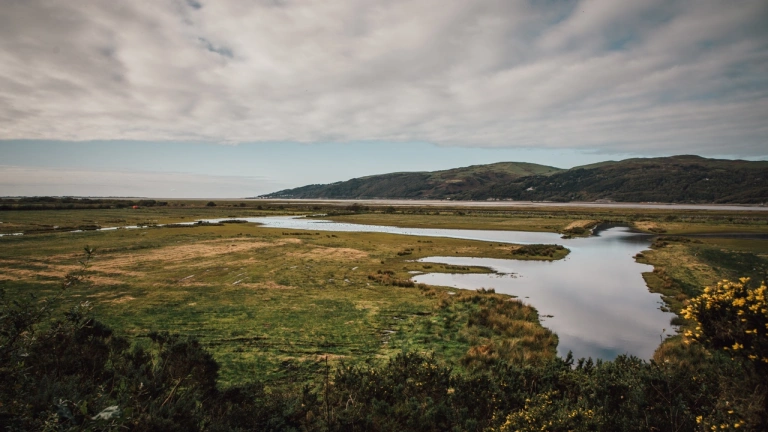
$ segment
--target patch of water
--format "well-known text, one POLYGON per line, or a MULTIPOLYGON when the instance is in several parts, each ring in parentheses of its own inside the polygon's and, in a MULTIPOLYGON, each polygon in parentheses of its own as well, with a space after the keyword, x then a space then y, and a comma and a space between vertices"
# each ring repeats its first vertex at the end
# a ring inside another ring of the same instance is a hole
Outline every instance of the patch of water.
POLYGON ((626 228, 616 227, 602 231, 596 236, 571 240, 568 246, 573 252, 563 260, 551 262, 459 257, 429 257, 418 261, 454 265, 487 267, 498 273, 476 274, 456 274, 432 273, 413 276, 414 282, 468 289, 492 288, 498 293, 513 295, 537 308, 543 324, 559 336, 558 354, 563 356, 572 350, 574 356, 611 359, 620 354, 630 354, 646 359, 650 359, 662 338, 676 332, 669 322, 676 315, 659 310, 663 303, 659 295, 649 292, 641 274, 652 270, 652 266, 638 263, 632 257, 649 246, 649 236, 632 233, 626 228))

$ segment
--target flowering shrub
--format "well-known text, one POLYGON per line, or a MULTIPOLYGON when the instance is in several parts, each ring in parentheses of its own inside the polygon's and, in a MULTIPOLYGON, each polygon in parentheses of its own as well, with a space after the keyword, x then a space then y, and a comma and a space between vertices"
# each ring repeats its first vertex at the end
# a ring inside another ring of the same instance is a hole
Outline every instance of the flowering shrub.
MULTIPOLYGON (((525 431, 576 430, 600 430, 601 416, 596 416, 594 411, 586 406, 564 404, 561 400, 563 396, 554 391, 537 394, 531 399, 526 399, 524 408, 507 416, 506 421, 498 428, 499 432, 525 431)), ((588 405, 583 403, 580 405, 588 405)))
POLYGON ((695 340, 710 348, 726 351, 733 357, 747 358, 759 368, 768 368, 768 305, 766 301, 766 286, 764 281, 759 287, 749 288, 749 278, 742 278, 736 282, 723 280, 714 287, 706 287, 703 294, 691 300, 682 313, 685 318, 693 320, 698 324, 694 331, 685 331, 686 341, 695 340))

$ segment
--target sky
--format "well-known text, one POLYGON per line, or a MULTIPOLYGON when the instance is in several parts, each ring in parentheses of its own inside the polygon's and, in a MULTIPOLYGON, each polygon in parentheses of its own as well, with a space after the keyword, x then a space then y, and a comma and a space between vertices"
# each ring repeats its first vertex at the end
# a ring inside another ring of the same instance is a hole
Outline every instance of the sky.
POLYGON ((43 195, 182 197, 245 197, 313 183, 325 183, 385 172, 434 170, 501 161, 526 161, 565 168, 604 160, 682 154, 761 160, 768 159, 768 3, 764 0, 578 0, 437 0, 373 1, 205 0, 105 1, 0 0, 0 196, 43 195))

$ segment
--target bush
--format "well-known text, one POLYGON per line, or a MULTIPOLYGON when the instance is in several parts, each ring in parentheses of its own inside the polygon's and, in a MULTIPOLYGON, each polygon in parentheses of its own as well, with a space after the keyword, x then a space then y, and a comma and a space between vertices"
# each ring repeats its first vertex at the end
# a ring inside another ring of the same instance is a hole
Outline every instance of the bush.
POLYGON ((716 350, 722 350, 734 357, 739 357, 751 362, 760 369, 768 370, 768 303, 766 303, 766 287, 765 283, 753 288, 749 288, 749 278, 743 278, 736 282, 724 280, 713 287, 706 287, 702 295, 691 300, 682 313, 685 318, 695 320, 698 325, 695 330, 686 332, 685 337, 697 341, 716 350))
POLYGON ((513 250, 512 253, 513 255, 517 255, 529 257, 544 256, 549 257, 553 257, 558 251, 562 251, 566 249, 562 245, 550 244, 533 244, 531 245, 525 245, 513 250))

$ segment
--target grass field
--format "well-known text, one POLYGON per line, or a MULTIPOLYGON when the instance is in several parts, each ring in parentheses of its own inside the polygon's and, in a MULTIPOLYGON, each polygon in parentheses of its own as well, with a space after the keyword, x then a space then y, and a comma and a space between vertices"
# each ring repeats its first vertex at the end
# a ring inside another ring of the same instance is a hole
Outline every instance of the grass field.
POLYGON ((82 226, 114 227, 141 224, 162 224, 194 221, 200 219, 239 217, 253 217, 277 214, 307 214, 306 210, 294 210, 276 207, 264 209, 261 205, 249 203, 250 207, 240 207, 239 203, 231 204, 221 203, 214 207, 205 206, 204 202, 190 203, 181 201, 167 206, 116 209, 73 209, 30 211, 0 211, 0 234, 19 232, 47 232, 72 230, 82 226))
POLYGON ((768 234, 768 212, 738 212, 675 210, 659 209, 593 208, 580 208, 566 207, 558 209, 533 207, 528 209, 507 211, 483 209, 410 209, 404 208, 391 213, 379 212, 331 215, 326 218, 342 222, 424 228, 480 229, 513 230, 566 233, 571 228, 583 226, 587 227, 596 222, 619 223, 630 225, 639 231, 658 234, 758 233, 768 234))
MULTIPOLYGON (((75 289, 69 302, 91 301, 96 317, 142 344, 149 331, 162 330, 195 336, 209 348, 222 365, 222 383, 226 385, 255 374, 274 382, 316 380, 324 366, 323 360, 354 362, 375 361, 405 350, 433 353, 459 368, 472 368, 497 355, 527 363, 554 356, 557 337, 540 326, 536 310, 497 294, 468 292, 440 287, 411 286, 410 271, 479 272, 486 269, 411 262, 419 257, 446 255, 504 258, 532 258, 515 254, 514 246, 456 239, 426 238, 373 233, 289 232, 246 224, 70 233, 54 231, 52 227, 107 226, 183 222, 199 219, 310 213, 329 209, 277 207, 252 203, 228 203, 209 208, 202 203, 171 202, 168 206, 134 209, 0 211, 1 232, 27 231, 35 234, 0 238, 0 286, 12 297, 53 294, 65 274, 75 269, 84 245, 97 248, 89 273, 92 287, 75 289)), ((623 222, 645 231, 670 234, 725 232, 768 233, 764 215, 714 212, 672 214, 668 211, 643 211, 578 209, 556 210, 533 209, 510 212, 476 210, 424 209, 377 209, 373 212, 330 216, 334 221, 415 227, 489 229, 561 232, 598 221, 623 222)), ((767 240, 687 237, 660 242, 640 258, 657 269, 645 276, 651 290, 662 293, 672 311, 678 312, 685 300, 722 278, 765 275, 768 250, 767 240)))
MULTIPOLYGON (((305 380, 317 375, 324 357, 351 362, 388 357, 403 350, 433 352, 456 365, 474 347, 517 340, 527 349, 520 359, 553 356, 557 339, 539 325, 536 311, 513 301, 516 309, 504 311, 517 322, 516 332, 484 331, 466 324, 480 308, 506 303, 507 298, 499 295, 466 293, 435 287, 413 287, 408 271, 477 272, 487 269, 414 263, 420 257, 450 253, 484 257, 513 257, 513 247, 474 241, 367 233, 284 232, 251 224, 70 233, 49 233, 0 238, 0 284, 11 296, 52 295, 67 272, 77 269, 81 249, 87 244, 97 250, 88 273, 93 286, 72 291, 72 301, 92 301, 97 318, 140 341, 152 330, 163 330, 194 336, 210 348, 222 365, 222 383, 236 382, 240 377, 255 373, 272 380, 305 380)), ((49 223, 57 216, 83 216, 100 224, 115 216, 112 211, 86 211, 82 213, 30 212, 49 223)), ((165 210, 141 215, 137 218, 170 223, 183 216, 165 210)), ((220 217, 212 211, 202 217, 220 217)))

